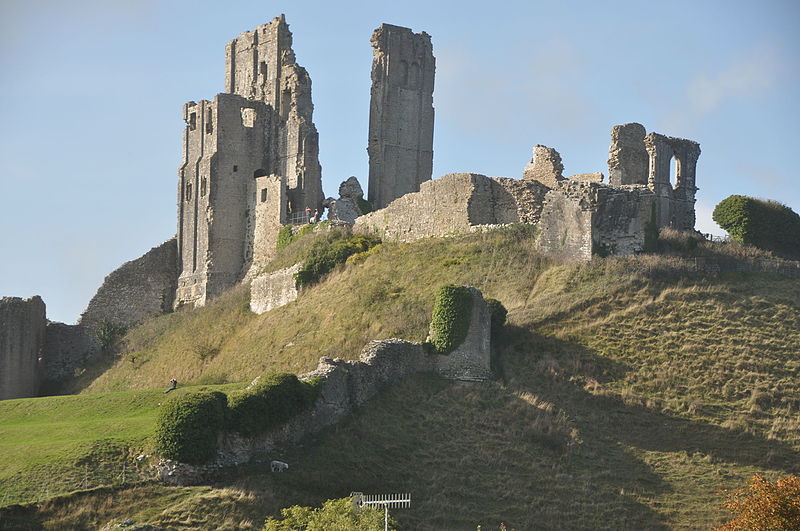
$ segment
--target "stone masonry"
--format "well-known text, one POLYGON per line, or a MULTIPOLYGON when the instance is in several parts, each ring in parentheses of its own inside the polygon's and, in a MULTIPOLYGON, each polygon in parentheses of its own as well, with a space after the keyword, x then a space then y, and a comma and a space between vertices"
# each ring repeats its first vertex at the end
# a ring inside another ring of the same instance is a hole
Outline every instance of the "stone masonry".
POLYGON ((615 186, 639 184, 646 185, 647 181, 649 157, 643 141, 647 130, 639 123, 628 123, 614 126, 611 131, 611 145, 609 149, 608 169, 609 175, 609 184, 615 186))
POLYGON ((281 16, 234 39, 226 47, 226 93, 218 94, 213 101, 190 102, 183 107, 185 122, 183 161, 180 170, 178 201, 178 249, 180 270, 175 305, 193 304, 199 306, 257 270, 259 266, 270 259, 278 225, 285 222, 288 214, 322 207, 321 170, 318 159, 318 134, 312 120, 311 81, 307 71, 296 63, 291 36, 285 17, 281 16), (259 178, 273 176, 271 186, 259 178), (274 192, 263 195, 266 188, 274 192), (269 208, 261 203, 272 202, 269 208))
POLYGON ((432 173, 434 117, 433 100, 435 65, 430 36, 424 32, 416 34, 410 29, 383 23, 373 34, 371 42, 374 49, 368 145, 369 161, 369 200, 375 209, 380 209, 405 194, 418 191, 422 182, 430 180, 432 173))
POLYGON ((298 295, 298 290, 296 286, 295 274, 300 270, 302 263, 298 263, 291 267, 257 276, 252 280, 250 288, 251 295, 250 306, 251 311, 257 314, 261 314, 273 309, 287 304, 297 299, 298 295))
POLYGON ((491 312, 481 292, 475 288, 469 287, 473 302, 469 329, 465 340, 452 352, 447 355, 435 355, 435 370, 439 375, 449 379, 468 380, 486 380, 492 378, 491 359, 491 312))
POLYGON ((363 191, 360 184, 355 176, 351 176, 345 181, 340 184, 339 191, 339 199, 327 198, 323 204, 328 210, 328 219, 340 221, 352 225, 358 217, 363 214, 360 204, 363 200, 363 191))
POLYGON ((0 400, 36 396, 39 386, 38 361, 44 345, 46 328, 45 305, 39 295, 26 299, 15 297, 4 297, 0 299, 0 400))
POLYGON ((419 192, 408 194, 394 201, 386 208, 358 217, 353 230, 364 232, 376 232, 385 241, 412 241, 420 238, 470 232, 477 226, 517 223, 523 220, 532 223, 537 222, 547 187, 536 181, 523 181, 501 178, 496 179, 473 173, 447 174, 439 179, 423 183, 419 192))
POLYGON ((523 179, 528 180, 535 180, 551 188, 555 187, 563 178, 563 166, 561 156, 555 149, 540 145, 536 145, 533 150, 532 160, 525 167, 523 171, 523 179))
POLYGON ((564 181, 547 194, 539 225, 540 235, 536 243, 538 250, 575 260, 589 260, 595 254, 609 254, 626 255, 644 251, 645 228, 651 217, 654 195, 646 186, 634 186, 614 187, 592 182, 564 181))
POLYGON ((177 277, 177 252, 176 239, 172 238, 152 249, 139 258, 125 263, 107 276, 81 316, 79 324, 91 327, 96 327, 104 323, 127 327, 140 323, 146 319, 162 314, 171 310, 175 293, 177 277))

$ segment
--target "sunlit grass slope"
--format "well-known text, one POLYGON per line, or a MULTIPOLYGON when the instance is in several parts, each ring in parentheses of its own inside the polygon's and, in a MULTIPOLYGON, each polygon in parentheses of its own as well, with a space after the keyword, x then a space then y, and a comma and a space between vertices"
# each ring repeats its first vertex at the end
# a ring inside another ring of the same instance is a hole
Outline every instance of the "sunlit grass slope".
MULTIPOLYGON (((97 392, 164 385, 174 376, 179 382, 214 383, 249 380, 268 370, 287 370, 298 373, 313 370, 321 356, 357 359, 361 349, 370 340, 394 337, 422 342, 427 334, 435 290, 444 283, 461 283, 476 286, 488 296, 503 300, 508 305, 520 305, 542 269, 542 260, 534 253, 530 229, 519 227, 492 233, 441 239, 430 239, 412 244, 382 245, 361 263, 347 266, 328 276, 324 282, 304 290, 297 301, 258 316, 249 311, 249 292, 243 287, 236 288, 199 310, 174 313, 156 318, 130 331, 124 338, 121 354, 113 366, 89 384, 83 392, 97 392)), ((297 255, 295 247, 307 245, 307 236, 289 246, 284 254, 297 255)))
MULTIPOLYGON (((139 462, 133 459, 137 452, 147 452, 149 445, 148 439, 153 433, 158 407, 167 397, 161 389, 85 395, 21 399, 0 401, 0 506, 43 499, 74 490, 124 483, 147 476, 145 469, 149 462, 139 462)), ((169 397, 186 392, 186 388, 178 388, 169 397)), ((241 386, 235 384, 226 386, 214 386, 223 389, 241 386)))

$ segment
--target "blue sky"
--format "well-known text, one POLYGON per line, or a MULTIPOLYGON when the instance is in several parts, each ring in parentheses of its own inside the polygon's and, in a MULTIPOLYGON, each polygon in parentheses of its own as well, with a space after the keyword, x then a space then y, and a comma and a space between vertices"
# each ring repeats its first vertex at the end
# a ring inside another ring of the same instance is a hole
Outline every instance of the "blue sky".
POLYGON ((548 2, 417 1, 389 2, 245 1, 228 2, 121 0, 5 0, 0 11, 0 296, 43 296, 51 320, 74 322, 108 272, 174 235, 177 168, 180 160, 181 105, 188 100, 210 99, 224 87, 224 45, 234 37, 285 12, 298 60, 311 74, 325 193, 334 196, 339 182, 355 174, 365 187, 368 163, 366 154, 372 30, 384 21, 431 34, 436 58, 434 177, 454 171, 474 171, 493 176, 519 177, 536 143, 555 147, 562 155, 566 173, 605 172, 611 126, 637 120, 648 130, 699 141, 703 151, 698 164, 698 229, 721 234, 709 217, 715 203, 734 193, 780 200, 800 213, 800 198, 795 159, 800 146, 798 88, 800 81, 800 3, 794 1, 548 2))

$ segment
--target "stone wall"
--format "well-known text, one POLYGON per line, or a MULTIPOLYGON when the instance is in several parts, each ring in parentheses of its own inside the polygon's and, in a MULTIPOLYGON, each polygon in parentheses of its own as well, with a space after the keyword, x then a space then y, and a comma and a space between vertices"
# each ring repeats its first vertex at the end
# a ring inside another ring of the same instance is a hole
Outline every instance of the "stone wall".
POLYGON ((260 176, 255 179, 254 205, 250 211, 254 214, 249 217, 253 224, 252 231, 252 243, 247 246, 245 258, 245 267, 249 269, 244 276, 244 280, 250 280, 262 270, 277 254, 277 241, 280 230, 287 221, 287 193, 286 178, 274 175, 269 176, 260 176))
POLYGON ((601 183, 604 181, 604 177, 603 173, 599 172, 593 172, 589 173, 576 174, 569 177, 568 176, 568 180, 584 182, 594 182, 601 183))
POLYGON ((45 341, 39 367, 39 372, 42 382, 51 381, 59 381, 73 377, 94 357, 100 353, 101 346, 95 329, 89 326, 77 325, 69 325, 57 322, 47 322, 45 341))
POLYGON ((38 391, 39 382, 38 375, 38 359, 44 346, 46 323, 46 306, 38 295, 27 299, 15 297, 4 297, 0 299, 0 400, 35 396, 38 391))
POLYGON ((449 379, 470 380, 486 380, 492 377, 491 360, 491 315, 490 310, 480 291, 470 286, 473 300, 470 325, 466 338, 455 350, 447 355, 435 355, 435 370, 439 375, 449 379))
POLYGON ((325 380, 320 396, 311 410, 301 413, 285 424, 262 435, 248 438, 233 432, 221 433, 216 460, 205 465, 195 466, 168 460, 161 461, 157 466, 159 477, 168 484, 185 485, 207 481, 222 467, 234 466, 258 459, 266 460, 277 450, 340 421, 355 408, 361 405, 386 386, 399 382, 411 374, 431 370, 431 360, 421 345, 396 339, 370 342, 363 350, 358 361, 322 358, 316 370, 299 377, 303 379, 318 377, 325 380))
POLYGON ((303 265, 299 263, 291 267, 273 272, 260 275, 253 279, 250 286, 250 310, 257 314, 261 314, 294 301, 299 296, 294 276, 303 265))
POLYGON ((523 179, 528 180, 535 180, 551 188, 555 186, 559 181, 563 180, 563 166, 560 154, 553 148, 541 145, 536 145, 533 149, 532 160, 525 167, 523 171, 523 179))
POLYGON ((646 224, 651 220, 653 200, 653 194, 646 186, 633 186, 613 187, 591 182, 564 181, 547 194, 541 217, 540 232, 536 245, 543 252, 562 256, 569 259, 588 260, 595 254, 629 255, 643 251, 646 224))
POLYGON ((392 202, 388 207, 359 217, 354 226, 354 230, 364 232, 377 232, 385 241, 412 241, 420 238, 470 232, 475 226, 515 223, 522 221, 536 223, 541 207, 541 202, 547 188, 536 182, 499 178, 495 179, 472 173, 447 174, 439 179, 422 183, 419 192, 408 194, 392 202))
POLYGON ((374 47, 368 144, 369 164, 369 200, 375 209, 381 209, 397 198, 420 189, 420 184, 430 179, 432 174, 434 117, 433 100, 435 65, 430 36, 423 32, 416 34, 410 29, 383 23, 373 34, 370 44, 374 47))
POLYGON ((609 184, 616 186, 635 184, 647 184, 649 157, 644 142, 646 131, 642 125, 637 123, 628 123, 614 126, 611 131, 611 144, 609 148, 608 170, 609 174, 609 184))
POLYGON ((177 271, 177 255, 176 238, 171 238, 159 246, 155 247, 139 258, 125 263, 107 276, 81 316, 78 324, 95 327, 105 322, 127 327, 138 323, 148 318, 162 314, 171 310, 176 287, 177 271))

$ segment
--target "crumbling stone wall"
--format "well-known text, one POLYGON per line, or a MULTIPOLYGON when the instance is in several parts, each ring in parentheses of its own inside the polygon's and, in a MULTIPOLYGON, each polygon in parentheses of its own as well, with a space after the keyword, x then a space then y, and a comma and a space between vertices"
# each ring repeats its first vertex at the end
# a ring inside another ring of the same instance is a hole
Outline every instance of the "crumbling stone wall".
POLYGON ((648 186, 656 193, 656 217, 659 228, 670 227, 680 230, 694 230, 695 218, 696 172, 696 165, 701 151, 698 143, 690 140, 666 136, 651 132, 645 138, 645 146, 649 155, 649 165, 648 186), (676 165, 676 183, 671 184, 670 163, 674 157, 676 165))
POLYGON ((551 188, 555 187, 563 178, 563 166, 560 154, 555 149, 545 146, 537 144, 533 149, 533 153, 532 160, 525 167, 523 171, 523 179, 528 180, 535 180, 551 188))
POLYGON ((446 355, 436 355, 434 363, 437 374, 446 378, 464 380, 486 380, 492 377, 491 362, 491 312, 480 291, 473 287, 469 287, 472 297, 472 308, 470 320, 470 327, 464 341, 452 352, 446 355))
POLYGON ((328 210, 328 219, 332 221, 340 221, 352 225, 358 217, 363 214, 360 203, 364 201, 363 195, 363 191, 360 184, 355 176, 352 176, 340 184, 339 191, 339 199, 327 198, 323 204, 328 210))
POLYGON ((264 167, 266 173, 285 177, 293 211, 301 211, 308 207, 312 210, 321 208, 323 197, 321 178, 321 168, 318 158, 318 133, 313 121, 313 105, 311 95, 311 80, 307 71, 297 63, 292 46, 292 36, 283 14, 268 23, 242 34, 228 43, 226 50, 226 91, 251 100, 264 102, 272 111, 270 123, 264 132, 269 140, 266 147, 269 166, 264 167))
POLYGON ((44 344, 46 327, 45 304, 38 295, 25 299, 14 297, 0 297, 0 400, 35 396, 38 391, 39 382, 38 375, 38 360, 44 344))
POLYGON ((532 181, 521 181, 510 179, 492 179, 480 174, 468 173, 447 174, 438 179, 422 183, 420 191, 408 194, 392 202, 387 208, 358 217, 353 230, 365 232, 377 232, 385 241, 412 241, 419 238, 469 232, 476 226, 515 223, 522 220, 535 222, 541 209, 540 198, 544 196, 547 187, 532 181))
POLYGON ((77 325, 72 325, 56 322, 47 322, 44 347, 40 360, 39 369, 40 378, 43 383, 50 381, 60 381, 74 376, 95 356, 100 352, 101 346, 95 329, 89 326, 77 325))
POLYGON ((430 36, 424 32, 416 34, 410 29, 383 23, 373 34, 371 42, 374 48, 368 145, 369 161, 369 200, 375 209, 383 208, 396 199, 406 194, 418 191, 421 183, 430 179, 432 174, 434 115, 433 96, 435 65, 430 36))
POLYGON ((106 323, 127 327, 138 323, 148 318, 162 314, 171 310, 176 287, 177 271, 177 246, 175 237, 152 249, 139 258, 125 263, 107 276, 81 316, 78 324, 93 327, 106 323))
POLYGON ((588 173, 576 174, 569 177, 568 176, 568 180, 574 181, 585 182, 595 182, 600 183, 604 181, 604 177, 603 173, 599 172, 592 172, 588 173))
POLYGON ((287 221, 288 211, 288 202, 286 178, 280 176, 272 175, 257 177, 254 181, 254 191, 248 195, 253 198, 253 203, 249 210, 252 214, 247 221, 252 223, 252 227, 248 227, 248 234, 252 234, 251 243, 246 246, 245 265, 248 269, 243 280, 250 280, 262 270, 277 254, 277 241, 280 230, 287 221))
POLYGON ((628 123, 614 126, 611 131, 611 144, 609 150, 608 168, 610 185, 615 186, 637 184, 646 185, 648 177, 649 157, 644 142, 646 131, 640 123, 628 123))
POLYGON ((646 224, 651 220, 654 195, 646 186, 633 186, 613 187, 591 182, 564 181, 547 194, 539 226, 540 232, 536 245, 540 251, 576 260, 590 260, 593 254, 627 255, 641 252, 644 248, 646 224))
POLYGON ((287 304, 297 299, 299 293, 296 285, 295 276, 303 264, 299 263, 291 267, 257 276, 252 280, 250 287, 250 310, 258 315, 273 309, 287 304))

